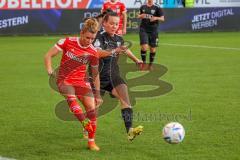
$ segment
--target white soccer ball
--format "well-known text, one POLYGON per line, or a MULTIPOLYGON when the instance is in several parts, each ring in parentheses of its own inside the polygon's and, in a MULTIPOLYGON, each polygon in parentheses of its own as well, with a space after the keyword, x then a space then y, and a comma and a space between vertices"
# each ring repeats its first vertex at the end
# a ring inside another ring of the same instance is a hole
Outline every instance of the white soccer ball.
POLYGON ((167 124, 166 124, 163 129, 162 134, 165 141, 171 144, 177 144, 183 141, 185 135, 185 131, 183 127, 180 123, 176 122, 171 122, 167 124))

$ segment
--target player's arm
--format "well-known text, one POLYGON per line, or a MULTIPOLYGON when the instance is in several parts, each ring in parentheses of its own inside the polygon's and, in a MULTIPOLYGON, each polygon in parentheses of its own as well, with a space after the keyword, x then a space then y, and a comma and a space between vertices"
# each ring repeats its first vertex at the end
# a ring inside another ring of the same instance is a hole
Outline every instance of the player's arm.
POLYGON ((123 35, 126 34, 127 30, 127 11, 126 7, 124 3, 121 3, 120 8, 120 12, 122 16, 123 20, 122 18, 122 33, 123 35))
POLYGON ((138 14, 138 18, 141 19, 142 19, 146 18, 146 14, 144 13, 142 8, 144 7, 140 7, 140 13, 138 14))
POLYGON ((138 64, 140 63, 144 63, 136 57, 132 52, 130 49, 127 49, 125 52, 128 57, 133 61, 138 64))
POLYGON ((102 58, 110 56, 112 53, 111 51, 103 50, 99 48, 98 47, 97 51, 99 55, 100 58, 102 58))
POLYGON ((91 70, 93 81, 94 86, 95 90, 94 96, 95 96, 96 103, 96 107, 99 107, 102 103, 103 101, 100 94, 100 81, 99 72, 98 65, 92 66, 91 64, 91 70))
POLYGON ((139 14, 138 17, 140 19, 144 19, 146 16, 146 14, 142 13, 144 14, 139 14))
POLYGON ((109 57, 107 56, 117 55, 125 52, 124 48, 120 47, 118 47, 118 48, 110 50, 103 50, 99 48, 97 50, 98 53, 100 58, 109 57))
POLYGON ((158 8, 158 9, 155 16, 154 16, 149 20, 152 21, 159 21, 164 22, 165 20, 164 14, 162 9, 160 8, 158 8))
POLYGON ((49 75, 53 74, 52 61, 52 57, 53 57, 60 53, 60 50, 54 46, 55 47, 53 47, 46 53, 44 57, 45 67, 47 71, 48 75, 49 75))
POLYGON ((93 81, 94 86, 96 90, 96 95, 99 96, 100 96, 100 91, 99 93, 100 89, 100 80, 99 75, 98 66, 91 66, 91 70, 93 81))
POLYGON ((123 34, 126 34, 127 22, 127 11, 126 10, 122 12, 123 18, 123 34))
POLYGON ((165 20, 164 16, 156 17, 158 16, 153 16, 150 21, 159 21, 164 22, 165 20))

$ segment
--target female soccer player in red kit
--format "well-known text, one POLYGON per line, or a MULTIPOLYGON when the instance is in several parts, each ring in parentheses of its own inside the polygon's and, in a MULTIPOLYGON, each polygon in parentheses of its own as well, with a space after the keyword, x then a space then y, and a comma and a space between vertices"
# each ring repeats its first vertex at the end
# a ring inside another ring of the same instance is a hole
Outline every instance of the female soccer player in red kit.
POLYGON ((98 22, 93 18, 85 21, 84 26, 80 33, 80 37, 69 37, 58 41, 55 46, 48 51, 45 56, 45 64, 47 71, 49 75, 53 74, 52 62, 51 58, 62 52, 62 57, 61 62, 57 76, 57 83, 59 91, 66 99, 70 108, 73 113, 81 123, 83 125, 84 129, 88 131, 88 149, 97 151, 100 150, 95 141, 96 124, 97 120, 96 110, 98 106, 102 103, 102 100, 99 92, 100 84, 99 76, 98 72, 99 56, 97 51, 92 44, 93 40, 94 40, 98 30, 98 22), (93 83, 95 88, 94 93, 88 81, 87 70, 87 66, 89 63, 92 73, 93 79, 93 83), (87 114, 83 113, 82 109, 77 101, 78 98, 82 103, 85 108, 87 114))
POLYGON ((104 11, 111 10, 116 13, 117 13, 120 18, 118 29, 116 32, 116 34, 121 35, 122 35, 126 34, 127 20, 127 11, 126 7, 124 3, 120 2, 120 0, 109 0, 104 3, 103 4, 101 12, 103 13, 104 11))

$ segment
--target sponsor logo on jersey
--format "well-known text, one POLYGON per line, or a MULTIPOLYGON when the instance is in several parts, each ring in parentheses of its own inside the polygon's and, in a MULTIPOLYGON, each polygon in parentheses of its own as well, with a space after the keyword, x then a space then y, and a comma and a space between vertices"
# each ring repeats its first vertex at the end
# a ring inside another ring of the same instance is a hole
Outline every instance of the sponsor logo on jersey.
POLYGON ((87 64, 88 62, 88 54, 86 53, 82 56, 80 56, 78 57, 71 52, 68 51, 66 54, 66 56, 73 60, 74 60, 81 63, 82 64, 87 64))

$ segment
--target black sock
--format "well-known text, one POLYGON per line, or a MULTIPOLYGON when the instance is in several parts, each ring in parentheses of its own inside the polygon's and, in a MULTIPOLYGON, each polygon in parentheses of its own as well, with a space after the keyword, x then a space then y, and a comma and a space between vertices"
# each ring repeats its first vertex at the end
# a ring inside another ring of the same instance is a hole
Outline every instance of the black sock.
POLYGON ((143 63, 146 63, 146 51, 141 50, 141 56, 143 63))
POLYGON ((150 53, 150 64, 151 66, 154 61, 155 55, 157 53, 154 52, 152 53, 150 53))
POLYGON ((132 108, 125 108, 121 110, 123 120, 124 120, 125 125, 127 133, 128 133, 129 130, 132 126, 133 112, 132 108))

